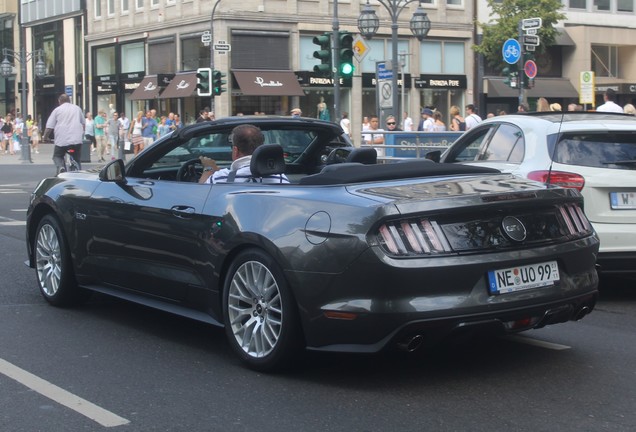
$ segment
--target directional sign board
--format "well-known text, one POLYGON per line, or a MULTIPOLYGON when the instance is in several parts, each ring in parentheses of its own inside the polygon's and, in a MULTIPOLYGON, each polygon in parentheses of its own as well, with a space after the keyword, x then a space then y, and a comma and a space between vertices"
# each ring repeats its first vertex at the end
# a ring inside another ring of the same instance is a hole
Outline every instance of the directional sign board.
POLYGON ((523 41, 524 45, 539 46, 540 44, 540 40, 539 36, 527 34, 523 36, 523 41))
POLYGON ((522 21, 522 30, 537 29, 542 27, 542 20, 541 16, 536 18, 532 18, 524 19, 522 21))
POLYGON ((509 64, 515 64, 519 61, 521 54, 521 47, 519 43, 516 39, 509 39, 502 45, 502 53, 504 61, 509 64))

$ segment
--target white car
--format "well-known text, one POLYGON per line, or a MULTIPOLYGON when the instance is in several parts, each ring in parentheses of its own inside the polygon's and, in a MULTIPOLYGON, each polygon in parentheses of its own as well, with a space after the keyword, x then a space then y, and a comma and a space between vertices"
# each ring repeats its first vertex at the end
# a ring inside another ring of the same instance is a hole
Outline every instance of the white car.
POLYGON ((598 261, 599 271, 603 274, 636 274, 636 117, 620 114, 589 112, 510 114, 488 119, 459 137, 441 156, 441 162, 469 164, 496 168, 504 172, 547 183, 574 188, 581 192, 585 200, 585 212, 601 239, 598 261))

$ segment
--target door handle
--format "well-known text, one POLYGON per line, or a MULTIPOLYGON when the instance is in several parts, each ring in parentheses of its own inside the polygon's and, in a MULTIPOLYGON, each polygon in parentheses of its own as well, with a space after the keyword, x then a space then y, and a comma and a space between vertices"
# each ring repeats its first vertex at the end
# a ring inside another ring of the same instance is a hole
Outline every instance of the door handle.
POLYGON ((190 216, 195 214, 195 208, 190 206, 186 206, 178 205, 177 206, 173 206, 171 209, 173 215, 180 218, 187 218, 190 216))

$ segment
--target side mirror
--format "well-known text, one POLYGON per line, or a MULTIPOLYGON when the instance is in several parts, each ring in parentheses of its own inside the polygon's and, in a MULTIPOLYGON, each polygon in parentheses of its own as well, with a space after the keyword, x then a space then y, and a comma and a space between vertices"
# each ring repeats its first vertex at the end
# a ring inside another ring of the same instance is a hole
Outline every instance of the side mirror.
POLYGON ((121 183, 126 183, 124 172, 125 168, 123 160, 118 159, 109 163, 100 171, 99 176, 101 181, 121 183))
POLYGON ((425 158, 433 161, 438 163, 440 162, 441 154, 441 150, 435 150, 426 153, 425 158))

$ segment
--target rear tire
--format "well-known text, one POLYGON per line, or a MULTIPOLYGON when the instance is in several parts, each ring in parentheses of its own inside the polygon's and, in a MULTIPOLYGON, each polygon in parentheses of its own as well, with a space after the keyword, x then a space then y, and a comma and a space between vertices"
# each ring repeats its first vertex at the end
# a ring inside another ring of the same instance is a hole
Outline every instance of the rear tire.
POLYGON ((75 279, 69 249, 58 221, 53 215, 45 215, 39 224, 36 232, 34 250, 34 258, 37 280, 40 291, 46 301, 55 306, 70 306, 78 304, 84 301, 90 296, 90 292, 79 288, 75 279))
POLYGON ((223 307, 226 335, 232 348, 246 365, 253 369, 261 371, 274 371, 287 368, 302 348, 302 334, 298 317, 297 307, 282 271, 275 261, 266 253, 259 249, 250 249, 242 252, 233 260, 225 280, 223 295, 223 307))

